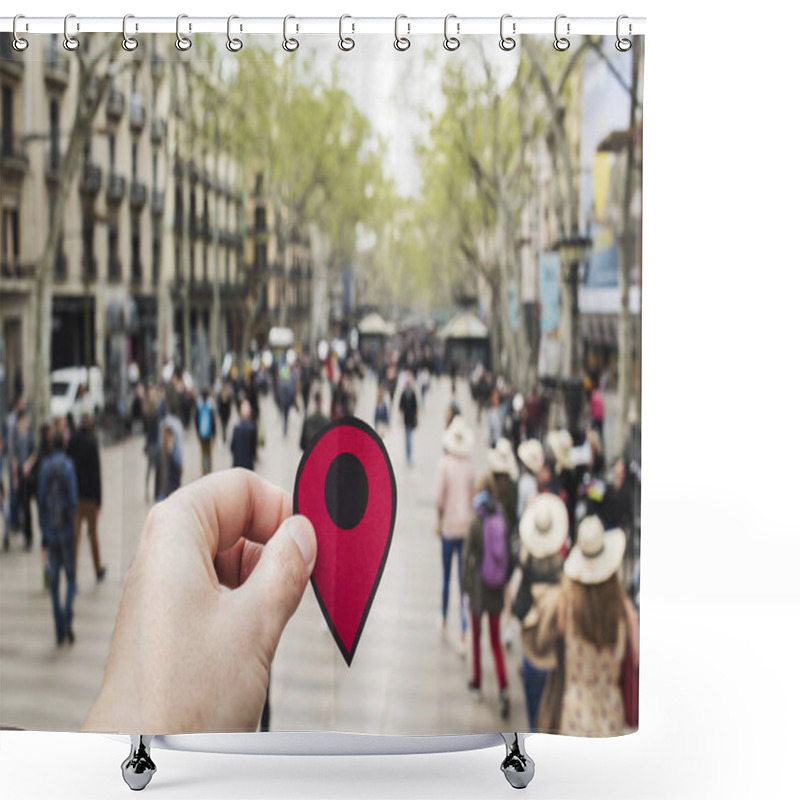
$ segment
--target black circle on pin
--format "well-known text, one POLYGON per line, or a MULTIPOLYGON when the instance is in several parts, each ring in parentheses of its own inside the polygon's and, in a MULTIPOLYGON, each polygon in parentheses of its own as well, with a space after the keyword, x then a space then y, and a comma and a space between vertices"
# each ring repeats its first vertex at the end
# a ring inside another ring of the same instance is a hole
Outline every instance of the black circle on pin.
POLYGON ((350 530, 356 527, 363 517, 367 509, 369 488, 367 475, 361 462, 353 453, 343 452, 332 461, 326 475, 324 491, 325 504, 329 515, 336 526, 343 530, 350 530))

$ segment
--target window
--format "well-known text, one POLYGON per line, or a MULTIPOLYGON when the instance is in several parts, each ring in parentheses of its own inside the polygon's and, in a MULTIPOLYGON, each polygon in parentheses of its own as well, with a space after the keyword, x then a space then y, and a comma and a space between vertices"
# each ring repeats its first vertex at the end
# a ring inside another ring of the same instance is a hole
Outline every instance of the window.
POLYGON ((141 251, 140 226, 138 218, 131 219, 131 254, 132 276, 134 280, 141 281, 142 274, 141 251))
POLYGON ((51 99, 49 105, 49 124, 50 128, 49 132, 50 154, 49 152, 50 165, 53 170, 58 169, 60 162, 60 149, 59 145, 60 131, 60 110, 58 100, 51 99))
POLYGON ((160 273, 161 243, 159 236, 154 236, 152 242, 152 282, 154 286, 158 285, 160 273))
POLYGON ((2 111, 2 151, 5 153, 13 153, 13 132, 14 128, 13 124, 14 120, 13 113, 13 93, 10 86, 2 85, 2 98, 0 107, 2 111))
POLYGON ((119 259, 119 237, 118 226, 115 222, 108 225, 108 280, 119 280, 121 276, 121 269, 119 259))
POLYGON ((19 259, 19 213, 17 208, 4 208, 2 214, 2 236, 0 258, 2 260, 4 269, 10 268, 16 265, 19 259))
POLYGON ((158 156, 155 152, 152 157, 152 178, 151 185, 153 190, 156 190, 158 185, 158 156))
POLYGON ((138 174, 138 147, 136 142, 133 142, 131 150, 131 172, 134 182, 137 178, 138 174))
POLYGON ((109 175, 113 174, 115 170, 116 150, 116 141, 114 133, 110 133, 108 141, 109 147, 109 175))

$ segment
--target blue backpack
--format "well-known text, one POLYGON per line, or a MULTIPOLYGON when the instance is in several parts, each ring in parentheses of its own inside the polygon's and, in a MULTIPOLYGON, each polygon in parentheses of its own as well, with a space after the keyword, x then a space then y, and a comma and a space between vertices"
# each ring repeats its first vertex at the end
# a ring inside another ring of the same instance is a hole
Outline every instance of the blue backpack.
POLYGON ((508 565, 508 554, 506 536, 506 526, 502 511, 498 509, 494 512, 483 517, 483 558, 480 569, 480 574, 483 581, 488 588, 500 588, 505 584, 508 565))
POLYGON ((198 409, 198 429, 199 435, 202 440, 206 440, 211 437, 212 429, 212 412, 209 403, 204 401, 200 405, 198 409))
POLYGON ((44 510, 45 526, 52 532, 56 533, 63 530, 69 525, 71 516, 69 507, 69 489, 66 465, 63 461, 50 461, 47 477, 44 510))

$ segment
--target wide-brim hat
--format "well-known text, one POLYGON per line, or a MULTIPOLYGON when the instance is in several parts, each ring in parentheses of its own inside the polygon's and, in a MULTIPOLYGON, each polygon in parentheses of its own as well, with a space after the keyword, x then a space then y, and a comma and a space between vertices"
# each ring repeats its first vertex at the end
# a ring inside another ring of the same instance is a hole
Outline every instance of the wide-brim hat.
POLYGON ((618 528, 604 532, 601 520, 596 516, 590 516, 582 521, 578 529, 577 542, 564 563, 564 573, 571 579, 580 583, 590 585, 602 583, 612 577, 620 567, 625 552, 626 538, 624 531, 618 528))
POLYGON ((521 541, 526 550, 535 558, 540 559, 547 558, 559 552, 567 538, 569 527, 568 509, 559 496, 551 493, 543 493, 537 495, 525 510, 520 520, 519 527, 521 541))
POLYGON ((520 444, 517 450, 518 457, 531 472, 536 473, 543 465, 545 458, 544 449, 539 441, 535 439, 528 439, 520 444))
POLYGON ((572 435, 565 429, 548 432, 546 440, 547 446, 552 452, 555 459, 557 471, 563 468, 571 469, 574 465, 570 454, 573 444, 572 435))
POLYGON ((519 473, 519 468, 510 441, 505 438, 499 438, 494 448, 489 451, 488 456, 488 462, 491 473, 508 474, 512 480, 517 480, 519 473))
POLYGON ((443 445, 445 450, 452 455, 464 457, 470 455, 474 446, 474 435, 472 431, 466 424, 462 416, 455 416, 446 430, 443 437, 443 445))

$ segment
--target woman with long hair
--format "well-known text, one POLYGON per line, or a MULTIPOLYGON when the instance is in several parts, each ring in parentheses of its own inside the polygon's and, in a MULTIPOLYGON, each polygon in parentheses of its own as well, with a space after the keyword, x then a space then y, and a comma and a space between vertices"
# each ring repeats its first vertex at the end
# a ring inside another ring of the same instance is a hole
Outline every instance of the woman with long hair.
POLYGON ((562 733, 583 736, 610 736, 622 733, 624 726, 624 706, 620 681, 621 669, 626 647, 630 647, 634 665, 638 665, 638 619, 632 604, 623 590, 618 574, 625 548, 625 533, 618 529, 605 532, 598 517, 592 516, 585 519, 579 526, 577 543, 564 564, 565 579, 558 614, 558 630, 564 636, 565 682, 560 725, 562 733))

